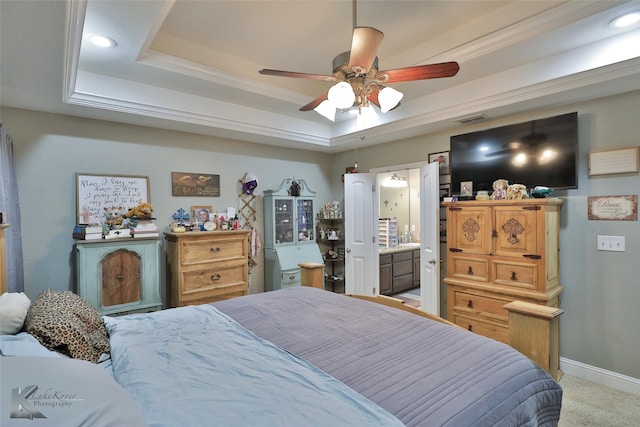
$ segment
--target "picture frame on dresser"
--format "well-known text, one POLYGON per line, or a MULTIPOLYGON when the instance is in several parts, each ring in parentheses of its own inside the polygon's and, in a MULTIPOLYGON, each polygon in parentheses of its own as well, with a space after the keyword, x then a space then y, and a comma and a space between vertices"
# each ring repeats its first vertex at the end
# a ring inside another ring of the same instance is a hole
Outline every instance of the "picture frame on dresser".
POLYGON ((212 206, 198 205, 200 206, 193 206, 191 207, 192 211, 192 221, 201 224, 209 220, 210 215, 212 212, 212 206), (204 212, 206 212, 206 219, 204 218, 199 215, 204 212))

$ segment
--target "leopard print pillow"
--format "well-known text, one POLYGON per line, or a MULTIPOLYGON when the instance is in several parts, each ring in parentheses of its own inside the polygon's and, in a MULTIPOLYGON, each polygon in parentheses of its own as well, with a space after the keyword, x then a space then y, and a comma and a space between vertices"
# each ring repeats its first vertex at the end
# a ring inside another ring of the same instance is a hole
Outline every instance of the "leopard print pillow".
POLYGON ((100 316, 93 306, 87 301, 70 291, 59 292, 52 289, 48 289, 41 292, 31 306, 25 320, 26 331, 35 337, 41 344, 50 349, 74 358, 85 360, 97 363, 101 355, 109 352, 109 342, 106 328, 100 316))

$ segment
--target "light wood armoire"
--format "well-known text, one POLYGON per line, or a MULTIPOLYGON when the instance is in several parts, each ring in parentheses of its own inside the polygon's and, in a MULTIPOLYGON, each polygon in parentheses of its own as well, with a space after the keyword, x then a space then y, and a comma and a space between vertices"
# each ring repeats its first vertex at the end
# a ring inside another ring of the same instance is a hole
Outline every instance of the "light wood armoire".
POLYGON ((447 288, 447 319, 471 331, 509 344, 509 311, 503 306, 517 300, 552 307, 559 308, 562 289, 559 279, 559 226, 562 200, 556 198, 540 199, 445 202, 447 227, 447 270, 444 282, 447 288))

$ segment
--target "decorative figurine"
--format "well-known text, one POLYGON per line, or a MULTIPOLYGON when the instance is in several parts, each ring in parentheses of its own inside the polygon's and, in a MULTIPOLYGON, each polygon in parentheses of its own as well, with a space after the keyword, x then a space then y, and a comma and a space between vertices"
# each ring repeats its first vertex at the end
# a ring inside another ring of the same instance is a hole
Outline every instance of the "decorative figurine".
POLYGON ((491 196, 491 200, 502 200, 507 198, 507 189, 509 185, 508 180, 504 179, 498 179, 493 182, 493 188, 494 190, 491 196))
POLYGON ((517 200, 527 198, 528 196, 526 186, 522 184, 512 184, 507 187, 507 199, 513 199, 517 200))

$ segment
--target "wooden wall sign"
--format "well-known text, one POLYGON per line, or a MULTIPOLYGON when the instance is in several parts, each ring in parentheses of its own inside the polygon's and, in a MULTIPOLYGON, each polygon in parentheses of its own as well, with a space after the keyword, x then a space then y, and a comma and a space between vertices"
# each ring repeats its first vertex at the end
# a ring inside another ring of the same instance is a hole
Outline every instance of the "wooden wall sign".
POLYGON ((589 154, 589 176, 613 174, 636 173, 640 172, 640 147, 628 147, 628 148, 591 151, 589 154))
POLYGON ((588 220, 608 220, 631 221, 637 221, 638 215, 638 195, 623 195, 619 196, 588 196, 588 220))
POLYGON ((220 196, 220 176, 215 174, 172 172, 172 196, 197 196, 216 197, 220 196))

